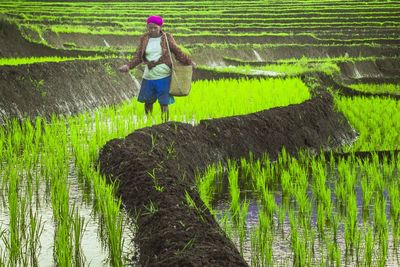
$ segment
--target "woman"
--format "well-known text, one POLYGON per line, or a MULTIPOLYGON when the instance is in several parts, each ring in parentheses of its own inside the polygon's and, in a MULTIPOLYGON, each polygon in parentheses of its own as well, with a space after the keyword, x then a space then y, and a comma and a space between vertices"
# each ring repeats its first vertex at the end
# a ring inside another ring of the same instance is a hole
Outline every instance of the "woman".
POLYGON ((150 16, 147 20, 147 32, 141 36, 139 45, 133 58, 128 64, 124 65, 118 69, 122 72, 126 72, 142 63, 146 65, 144 70, 143 79, 138 97, 139 102, 145 103, 145 111, 146 115, 152 112, 154 102, 158 99, 161 108, 162 120, 166 122, 169 118, 168 105, 175 102, 173 97, 169 95, 169 87, 171 79, 171 69, 172 65, 166 41, 167 37, 170 50, 175 56, 176 59, 186 65, 192 65, 194 69, 197 65, 179 49, 172 35, 161 30, 163 23, 162 17, 158 16, 150 16))

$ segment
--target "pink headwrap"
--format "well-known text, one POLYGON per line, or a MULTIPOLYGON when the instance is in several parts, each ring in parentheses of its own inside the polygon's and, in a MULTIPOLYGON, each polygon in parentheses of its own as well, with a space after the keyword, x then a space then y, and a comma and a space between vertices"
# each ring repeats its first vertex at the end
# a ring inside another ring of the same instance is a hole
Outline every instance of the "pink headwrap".
POLYGON ((152 23, 159 25, 157 26, 162 26, 163 24, 163 18, 159 16, 151 16, 147 18, 147 24, 152 23))

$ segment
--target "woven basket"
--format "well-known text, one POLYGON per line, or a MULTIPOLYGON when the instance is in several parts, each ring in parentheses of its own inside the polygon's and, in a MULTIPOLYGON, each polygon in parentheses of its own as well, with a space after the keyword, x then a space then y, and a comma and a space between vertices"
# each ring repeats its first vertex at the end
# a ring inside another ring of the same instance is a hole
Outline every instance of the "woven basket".
POLYGON ((173 96, 186 96, 190 93, 191 87, 192 78, 193 70, 191 65, 184 65, 181 63, 177 61, 172 58, 166 33, 165 36, 169 53, 172 65, 171 76, 171 81, 170 85, 169 94, 173 96))
POLYGON ((173 96, 187 96, 190 92, 191 88, 192 76, 192 66, 190 65, 182 65, 181 63, 175 62, 172 69, 171 74, 171 81, 170 85, 169 94, 173 96))

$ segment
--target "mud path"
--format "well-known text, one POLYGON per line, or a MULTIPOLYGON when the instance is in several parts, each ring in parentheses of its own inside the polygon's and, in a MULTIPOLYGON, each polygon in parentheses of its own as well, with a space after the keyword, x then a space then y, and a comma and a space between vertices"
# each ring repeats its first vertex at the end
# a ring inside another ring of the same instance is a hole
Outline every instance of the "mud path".
POLYGON ((356 134, 342 115, 333 111, 333 100, 330 95, 323 93, 302 104, 276 108, 247 115, 201 121, 197 126, 174 122, 159 125, 138 130, 129 135, 124 139, 116 139, 109 142, 103 147, 99 157, 101 169, 111 180, 117 180, 119 184, 119 192, 126 207, 137 215, 138 233, 135 241, 139 248, 140 263, 145 266, 245 266, 246 264, 233 244, 229 240, 205 207, 196 190, 194 178, 196 172, 201 173, 208 165, 218 161, 248 157, 251 151, 256 158, 267 152, 274 159, 284 146, 291 154, 302 148, 316 149, 336 147, 353 140, 356 134), (189 194, 195 203, 190 206, 184 194, 189 194))

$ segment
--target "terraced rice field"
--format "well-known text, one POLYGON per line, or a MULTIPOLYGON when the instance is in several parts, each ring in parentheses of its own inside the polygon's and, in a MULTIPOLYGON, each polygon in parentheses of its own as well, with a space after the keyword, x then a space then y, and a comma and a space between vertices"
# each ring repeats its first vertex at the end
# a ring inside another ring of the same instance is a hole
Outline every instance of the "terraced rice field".
MULTIPOLYGON (((359 134, 356 141, 330 153, 304 151, 289 156, 284 149, 276 160, 267 155, 257 160, 250 157, 237 161, 229 159, 211 166, 198 177, 197 188, 204 203, 249 264, 253 266, 326 266, 399 266, 399 202, 400 139, 399 64, 400 1, 311 1, 220 1, 106 2, 0 2, 0 18, 15 24, 28 41, 52 49, 45 54, 35 49, 16 52, 17 43, 9 44, 10 35, 3 34, 0 43, 0 70, 11 67, 16 74, 28 65, 44 69, 64 61, 90 61, 93 66, 103 59, 128 60, 135 49, 140 35, 145 31, 145 19, 154 13, 165 18, 164 30, 172 33, 183 50, 198 63, 198 72, 205 72, 194 82, 190 97, 177 99, 171 110, 171 120, 194 124, 201 120, 241 115, 278 107, 303 103, 323 90, 333 94, 336 110, 341 112, 359 134), (321 73, 341 84, 338 88, 328 82, 322 86, 305 74, 321 73), (353 89, 354 96, 346 95, 343 87, 353 89), (368 152, 366 157, 359 156, 359 151, 368 152), (240 78, 226 79, 230 74, 240 78), (342 151, 350 154, 338 156, 342 151), (373 97, 364 93, 378 94, 373 97)), ((136 264, 140 254, 132 240, 137 232, 135 219, 116 193, 118 185, 108 183, 98 170, 97 158, 101 147, 111 139, 124 137, 135 130, 161 123, 158 108, 150 118, 143 115, 143 106, 134 99, 120 104, 71 115, 55 114, 48 121, 43 117, 10 119, 0 129, 0 181, 2 204, 0 208, 0 266, 93 265, 123 266, 136 264)), ((30 81, 42 99, 50 93, 40 89, 45 85, 56 92, 63 89, 44 71, 43 78, 30 81)), ((103 66, 111 80, 118 79, 110 65, 103 66)), ((14 102, 16 106, 25 104, 24 94, 14 102)), ((0 115, 7 117, 7 111, 0 106, 0 115)), ((80 75, 80 71, 70 70, 70 75, 80 75)), ((131 71, 139 79, 141 71, 131 71)), ((23 83, 22 79, 15 83, 16 88, 23 83)), ((190 197, 185 196, 191 209, 190 197)))

